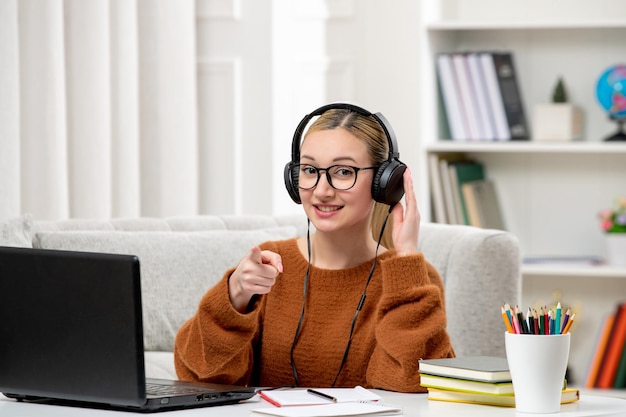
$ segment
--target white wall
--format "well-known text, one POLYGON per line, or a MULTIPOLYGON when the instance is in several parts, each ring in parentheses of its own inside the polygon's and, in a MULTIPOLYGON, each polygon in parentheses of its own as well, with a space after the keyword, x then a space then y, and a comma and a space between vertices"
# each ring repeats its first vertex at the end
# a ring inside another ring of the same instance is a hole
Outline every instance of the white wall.
POLYGON ((378 0, 362 0, 293 2, 288 0, 276 0, 273 26, 274 54, 273 89, 274 151, 273 180, 274 194, 272 211, 277 214, 296 212, 300 210, 289 198, 283 186, 283 167, 290 158, 290 150, 293 132, 298 123, 307 113, 324 104, 336 101, 351 101, 373 111, 379 111, 389 119, 397 136, 402 161, 413 167, 419 162, 416 144, 419 120, 418 61, 418 30, 419 6, 412 0, 399 0, 384 6, 378 0))
POLYGON ((377 0, 185 0, 100 0, 88 4, 78 0, 56 0, 39 4, 36 0, 4 0, 0 1, 0 175, 0 218, 30 212, 38 219, 89 217, 250 213, 273 214, 299 212, 284 188, 283 169, 289 158, 293 132, 300 119, 311 110, 332 101, 350 101, 384 114, 395 128, 403 161, 412 166, 417 165, 418 99, 418 6, 412 0, 399 0, 384 6, 377 0))

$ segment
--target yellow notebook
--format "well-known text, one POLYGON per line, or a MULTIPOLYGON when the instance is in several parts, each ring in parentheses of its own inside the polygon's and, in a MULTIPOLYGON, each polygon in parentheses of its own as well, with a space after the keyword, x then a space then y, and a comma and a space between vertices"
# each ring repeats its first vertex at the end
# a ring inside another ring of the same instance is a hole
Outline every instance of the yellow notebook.
MULTIPOLYGON (((515 407, 515 400, 514 395, 498 395, 475 393, 437 389, 433 388, 429 388, 428 393, 428 399, 431 400, 467 403, 511 407, 515 407)), ((562 391, 561 400, 561 404, 564 404, 578 401, 580 396, 578 389, 571 388, 567 388, 562 391)))

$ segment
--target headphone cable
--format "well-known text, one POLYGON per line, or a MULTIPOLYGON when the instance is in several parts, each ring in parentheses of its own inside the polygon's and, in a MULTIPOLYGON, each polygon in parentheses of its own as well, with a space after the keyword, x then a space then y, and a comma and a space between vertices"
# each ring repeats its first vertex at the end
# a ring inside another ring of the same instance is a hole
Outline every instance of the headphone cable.
MULTIPOLYGON (((344 350, 340 366, 331 386, 335 387, 338 378, 344 367, 351 344, 356 324, 357 319, 366 299, 366 292, 372 278, 377 262, 378 256, 378 252, 386 226, 389 217, 391 213, 391 207, 385 218, 379 234, 373 263, 368 275, 361 297, 351 323, 348 341, 344 350)), ((306 298, 307 291, 310 272, 311 260, 310 225, 310 219, 307 219, 307 247, 308 263, 305 275, 304 283, 302 308, 301 313, 292 344, 290 352, 290 359, 296 387, 300 385, 294 358, 294 352, 297 341, 299 337, 305 314, 306 298)))
POLYGON ((345 348, 340 366, 331 387, 335 387, 338 378, 342 371, 346 361, 348 352, 350 348, 357 319, 366 299, 366 292, 372 278, 377 263, 378 255, 378 251, 387 222, 387 221, 391 213, 391 209, 386 216, 379 235, 375 252, 374 261, 371 268, 361 297, 353 318, 347 343, 345 348))
POLYGON ((290 353, 290 359, 292 370, 294 376, 295 382, 296 387, 300 385, 297 371, 294 358, 294 352, 297 341, 299 337, 300 331, 303 323, 305 311, 307 291, 308 285, 311 262, 311 253, 310 230, 310 219, 307 218, 307 247, 308 263, 305 275, 303 289, 303 300, 302 304, 301 313, 294 337, 291 348, 290 353))

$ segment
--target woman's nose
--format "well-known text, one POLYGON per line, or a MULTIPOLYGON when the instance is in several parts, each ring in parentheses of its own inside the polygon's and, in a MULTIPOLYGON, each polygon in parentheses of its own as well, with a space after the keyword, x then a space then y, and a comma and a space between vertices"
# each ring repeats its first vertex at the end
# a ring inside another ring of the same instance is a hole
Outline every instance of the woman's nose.
POLYGON ((326 195, 332 193, 334 190, 329 181, 328 175, 326 172, 322 172, 320 176, 318 183, 314 191, 316 193, 319 195, 326 195))

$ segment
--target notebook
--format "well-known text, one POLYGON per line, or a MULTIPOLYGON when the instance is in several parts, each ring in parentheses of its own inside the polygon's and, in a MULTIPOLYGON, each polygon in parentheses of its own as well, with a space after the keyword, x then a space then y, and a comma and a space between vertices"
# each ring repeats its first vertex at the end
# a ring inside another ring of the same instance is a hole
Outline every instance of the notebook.
POLYGON ((102 407, 135 411, 154 411, 234 403, 253 397, 256 389, 249 387, 150 379, 146 379, 144 361, 140 272, 140 262, 137 256, 40 249, 0 247, 0 390, 5 396, 21 400, 33 400, 98 408, 102 407))

